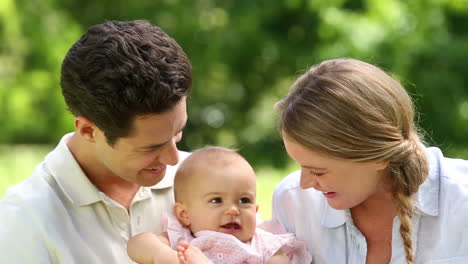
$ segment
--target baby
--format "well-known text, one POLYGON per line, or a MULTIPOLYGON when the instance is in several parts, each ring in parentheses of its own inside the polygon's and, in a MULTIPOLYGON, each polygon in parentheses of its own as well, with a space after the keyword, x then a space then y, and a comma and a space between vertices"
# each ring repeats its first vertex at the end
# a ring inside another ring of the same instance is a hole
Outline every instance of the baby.
POLYGON ((257 226, 256 220, 258 207, 256 203, 256 181, 254 171, 247 161, 235 151, 220 147, 206 147, 192 153, 180 166, 175 177, 174 188, 175 196, 174 215, 166 216, 166 232, 162 234, 143 233, 131 238, 128 244, 128 254, 133 261, 143 264, 170 264, 189 263, 193 264, 216 263, 250 263, 267 264, 279 263, 311 263, 311 257, 305 250, 305 244, 295 240, 293 234, 273 234, 257 226))

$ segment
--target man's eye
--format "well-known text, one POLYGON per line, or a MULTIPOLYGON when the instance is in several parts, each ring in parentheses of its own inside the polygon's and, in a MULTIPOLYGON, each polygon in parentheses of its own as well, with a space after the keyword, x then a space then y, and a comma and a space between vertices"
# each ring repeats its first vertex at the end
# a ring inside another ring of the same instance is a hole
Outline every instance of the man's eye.
POLYGON ((242 197, 244 198, 239 199, 239 203, 243 204, 244 203, 251 203, 251 199, 246 197, 242 197))
POLYGON ((220 198, 214 198, 210 200, 210 203, 221 203, 222 201, 222 199, 220 198))
POLYGON ((319 177, 324 175, 326 173, 313 172, 311 171, 310 173, 311 175, 319 177))

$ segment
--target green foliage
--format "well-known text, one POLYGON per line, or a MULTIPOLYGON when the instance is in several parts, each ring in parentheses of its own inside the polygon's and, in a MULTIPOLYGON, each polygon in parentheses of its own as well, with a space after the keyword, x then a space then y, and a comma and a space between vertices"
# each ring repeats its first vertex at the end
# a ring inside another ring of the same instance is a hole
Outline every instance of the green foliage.
POLYGON ((38 163, 43 160, 45 155, 53 149, 53 146, 39 145, 0 145, 0 198, 2 197, 9 186, 16 184, 23 180, 31 174, 38 163))
POLYGON ((395 74, 414 96, 418 108, 423 114, 419 115, 420 124, 428 133, 428 142, 442 147, 451 154, 467 153, 468 117, 468 90, 465 86, 468 81, 468 26, 468 3, 461 0, 291 0, 280 1, 260 0, 255 1, 237 0, 218 1, 146 0, 133 1, 119 0, 88 1, 56 0, 31 1, 21 0, 1 0, 0 8, 0 143, 42 143, 55 144, 63 133, 73 130, 73 117, 67 112, 60 93, 59 80, 60 64, 67 50, 89 26, 109 20, 146 19, 161 27, 179 42, 193 62, 194 86, 189 105, 189 122, 180 148, 190 150, 208 144, 224 145, 239 148, 242 154, 259 167, 268 164, 283 168, 288 162, 275 126, 274 103, 287 93, 289 86, 300 73, 322 60, 340 57, 355 57, 378 65, 395 74))

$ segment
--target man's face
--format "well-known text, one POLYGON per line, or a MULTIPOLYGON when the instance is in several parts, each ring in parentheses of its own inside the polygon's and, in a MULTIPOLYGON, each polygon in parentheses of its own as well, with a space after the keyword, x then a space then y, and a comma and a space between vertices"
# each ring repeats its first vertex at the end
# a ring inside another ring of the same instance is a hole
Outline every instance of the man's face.
POLYGON ((187 123, 186 102, 185 96, 172 110, 161 114, 153 114, 136 117, 133 123, 133 130, 129 136, 118 139, 112 147, 108 145, 103 132, 98 129, 96 136, 96 151, 99 162, 103 167, 103 173, 107 173, 113 177, 117 177, 142 186, 151 186, 159 182, 164 177, 167 165, 175 165, 179 162, 177 144, 182 139, 182 131, 187 123))

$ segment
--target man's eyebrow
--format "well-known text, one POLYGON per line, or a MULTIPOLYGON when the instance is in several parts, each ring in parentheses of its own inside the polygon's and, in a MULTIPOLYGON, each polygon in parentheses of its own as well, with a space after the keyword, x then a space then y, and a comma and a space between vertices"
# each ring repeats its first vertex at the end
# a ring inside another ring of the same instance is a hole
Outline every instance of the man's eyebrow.
POLYGON ((157 144, 153 144, 141 147, 140 147, 137 149, 144 150, 151 150, 159 148, 165 145, 168 142, 162 142, 164 143, 157 144))

